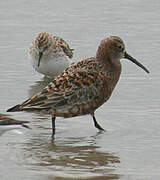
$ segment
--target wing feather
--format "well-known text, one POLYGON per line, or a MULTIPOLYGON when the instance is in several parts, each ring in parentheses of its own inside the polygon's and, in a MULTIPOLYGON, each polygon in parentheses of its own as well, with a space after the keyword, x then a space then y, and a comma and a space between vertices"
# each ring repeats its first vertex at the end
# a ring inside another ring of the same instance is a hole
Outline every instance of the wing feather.
POLYGON ((104 85, 106 86, 107 84, 106 77, 101 74, 101 73, 94 71, 90 72, 85 70, 76 70, 73 72, 65 75, 61 75, 59 76, 50 83, 43 91, 26 101, 21 105, 21 109, 32 108, 37 108, 42 109, 44 108, 61 109, 73 107, 75 105, 80 105, 94 100, 99 98, 102 94, 104 89, 104 85))

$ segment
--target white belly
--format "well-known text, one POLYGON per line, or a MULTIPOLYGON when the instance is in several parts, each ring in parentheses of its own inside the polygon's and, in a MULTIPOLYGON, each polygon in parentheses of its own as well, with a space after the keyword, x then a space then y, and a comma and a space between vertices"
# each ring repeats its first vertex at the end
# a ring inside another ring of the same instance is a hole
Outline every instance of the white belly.
POLYGON ((36 59, 32 57, 30 57, 31 59, 31 63, 34 69, 38 72, 45 75, 46 76, 48 76, 53 77, 58 75, 71 64, 72 61, 70 60, 65 56, 58 56, 52 59, 47 60, 42 57, 41 62, 40 60, 40 64, 38 67, 38 59, 36 59))

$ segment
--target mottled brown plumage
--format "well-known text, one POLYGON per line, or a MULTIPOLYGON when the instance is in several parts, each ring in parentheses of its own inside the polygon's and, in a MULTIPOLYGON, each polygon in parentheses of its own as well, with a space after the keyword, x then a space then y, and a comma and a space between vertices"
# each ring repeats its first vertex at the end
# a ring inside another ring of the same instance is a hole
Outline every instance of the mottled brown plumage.
POLYGON ((73 64, 65 70, 56 78, 45 88, 39 93, 29 99, 23 103, 12 108, 7 111, 19 111, 23 110, 28 111, 40 111, 52 115, 52 122, 53 136, 55 132, 55 117, 62 117, 66 118, 71 117, 89 114, 92 115, 95 125, 98 129, 103 130, 103 129, 97 122, 94 115, 96 109, 109 99, 119 79, 121 71, 121 67, 120 58, 128 58, 139 66, 147 72, 149 72, 145 67, 126 53, 124 43, 119 37, 115 36, 111 36, 102 40, 98 48, 97 52, 96 57, 92 57, 73 64))

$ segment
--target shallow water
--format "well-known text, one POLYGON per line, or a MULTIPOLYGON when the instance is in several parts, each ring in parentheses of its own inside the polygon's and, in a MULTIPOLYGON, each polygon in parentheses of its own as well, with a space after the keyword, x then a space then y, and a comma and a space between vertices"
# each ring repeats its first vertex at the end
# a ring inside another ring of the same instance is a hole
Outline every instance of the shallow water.
POLYGON ((11 1, 8 0, 1 2, 0 11, 1 20, 0 37, 0 57, 1 61, 0 72, 0 87, 1 99, 0 103, 1 113, 5 113, 6 109, 21 102, 35 93, 46 84, 41 75, 35 72, 32 68, 28 59, 28 48, 31 41, 39 32, 46 31, 62 37, 75 49, 74 62, 86 57, 94 56, 99 42, 107 35, 119 35, 126 43, 127 51, 145 65, 149 69, 151 73, 147 74, 130 62, 122 60, 123 70, 120 80, 110 100, 96 111, 96 116, 98 121, 107 132, 99 133, 94 127, 91 117, 87 116, 69 119, 57 118, 56 124, 57 128, 55 139, 51 141, 51 121, 49 116, 37 114, 20 112, 21 113, 10 113, 12 117, 18 120, 25 120, 30 121, 31 130, 15 126, 0 127, 0 173, 1 179, 10 180, 10 179, 21 180, 26 180, 30 179, 39 180, 59 180, 82 179, 93 180, 114 179, 139 180, 160 179, 160 143, 159 139, 160 135, 160 114, 159 109, 160 105, 159 101, 160 83, 159 69, 160 65, 159 56, 160 58, 159 44, 160 14, 159 9, 160 5, 160 1, 156 0, 152 2, 148 0, 125 0, 120 2, 108 0, 86 0, 78 1, 72 0, 68 1, 62 0, 49 1, 41 0, 42 1, 19 0, 11 1))

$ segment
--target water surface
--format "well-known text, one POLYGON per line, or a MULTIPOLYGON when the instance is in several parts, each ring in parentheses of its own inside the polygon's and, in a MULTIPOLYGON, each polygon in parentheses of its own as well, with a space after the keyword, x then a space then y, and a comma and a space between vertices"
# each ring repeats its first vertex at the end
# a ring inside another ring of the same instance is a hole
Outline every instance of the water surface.
POLYGON ((24 0, 19 0, 11 1, 8 0, 1 2, 0 11, 1 21, 0 38, 0 57, 1 61, 0 72, 0 89, 1 99, 0 103, 1 113, 5 113, 6 109, 23 101, 41 89, 46 83, 41 75, 35 72, 32 68, 28 59, 28 47, 32 40, 39 32, 46 31, 62 37, 75 49, 74 61, 95 55, 98 44, 106 35, 117 35, 124 39, 128 53, 135 57, 147 67, 151 73, 147 74, 133 64, 126 60, 122 60, 123 70, 120 80, 110 100, 96 111, 96 116, 98 121, 107 132, 100 133, 94 128, 92 120, 90 116, 79 117, 70 119, 57 118, 56 124, 57 128, 55 139, 51 140, 51 120, 50 116, 24 112, 10 113, 12 117, 18 120, 30 121, 31 130, 20 127, 0 127, 0 171, 1 179, 10 180, 10 179, 21 180, 26 180, 30 179, 39 180, 58 180, 83 179, 93 180, 114 179, 147 180, 160 179, 160 143, 159 139, 160 135, 160 117, 159 106, 160 79, 159 72, 160 62, 159 43, 160 15, 159 11, 160 3, 158 0, 152 2, 148 0, 125 0, 120 2, 108 0, 86 0, 78 1, 72 0, 68 1, 62 0, 49 1, 43 0, 38 1, 24 0))

